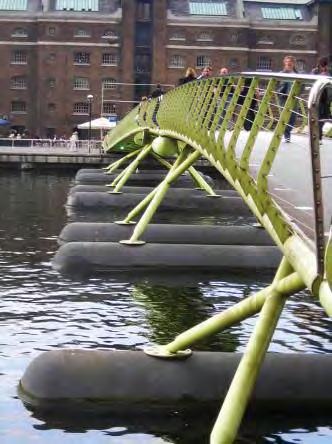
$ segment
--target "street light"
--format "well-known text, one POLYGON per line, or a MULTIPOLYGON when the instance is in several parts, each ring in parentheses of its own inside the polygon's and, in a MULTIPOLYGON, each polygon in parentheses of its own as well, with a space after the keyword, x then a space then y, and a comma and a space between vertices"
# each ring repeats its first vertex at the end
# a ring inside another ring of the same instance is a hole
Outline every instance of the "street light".
POLYGON ((90 95, 87 95, 87 98, 89 106, 89 121, 88 138, 88 152, 90 155, 91 145, 91 129, 92 111, 92 106, 93 98, 94 98, 92 94, 88 94, 90 95))

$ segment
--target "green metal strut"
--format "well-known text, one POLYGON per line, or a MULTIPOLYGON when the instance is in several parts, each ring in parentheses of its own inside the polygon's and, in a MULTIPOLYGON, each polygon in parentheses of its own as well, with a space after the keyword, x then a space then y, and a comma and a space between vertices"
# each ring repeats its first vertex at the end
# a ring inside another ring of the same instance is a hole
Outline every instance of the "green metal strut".
MULTIPOLYGON (((123 187, 131 175, 137 168, 141 160, 142 160, 148 155, 151 150, 152 149, 151 144, 147 144, 141 151, 135 159, 131 163, 126 169, 125 172, 118 181, 114 189, 111 193, 120 193, 121 188, 123 187)), ((114 180, 113 183, 114 185, 114 180)))
POLYGON ((140 148, 130 153, 118 160, 104 168, 102 169, 106 170, 106 174, 110 174, 117 169, 127 160, 137 155, 138 155, 142 148, 140 148))
POLYGON ((292 270, 287 260, 283 258, 273 282, 271 290, 263 306, 253 332, 248 342, 247 347, 234 376, 227 394, 210 436, 210 444, 231 444, 234 442, 248 402, 251 395, 260 369, 280 316, 288 295, 296 292, 306 287, 299 275, 295 273, 290 282, 288 282, 286 288, 278 288, 277 284, 283 277, 289 275, 292 270))
POLYGON ((190 154, 190 148, 186 147, 182 151, 171 169, 168 173, 165 178, 157 188, 155 193, 152 197, 151 201, 146 209, 139 222, 135 228, 130 239, 121 241, 119 242, 131 245, 138 245, 146 242, 139 240, 140 236, 142 235, 168 190, 171 184, 200 157, 200 153, 197 150, 190 154))

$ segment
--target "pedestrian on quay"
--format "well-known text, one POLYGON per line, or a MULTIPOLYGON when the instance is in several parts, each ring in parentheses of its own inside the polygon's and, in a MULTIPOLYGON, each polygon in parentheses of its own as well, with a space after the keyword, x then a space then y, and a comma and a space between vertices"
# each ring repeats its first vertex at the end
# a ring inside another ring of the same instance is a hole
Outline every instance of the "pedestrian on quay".
MULTIPOLYGON (((291 89, 292 85, 292 81, 284 81, 280 86, 277 91, 279 95, 279 102, 281 107, 284 107, 291 89)), ((283 60, 283 70, 280 72, 287 74, 297 74, 298 72, 296 68, 296 58, 290 55, 286 55, 283 60)), ((290 115, 289 121, 286 125, 284 133, 284 139, 286 143, 290 143, 291 139, 291 132, 294 127, 296 119, 296 111, 297 107, 295 105, 290 115)))
POLYGON ((73 152, 77 151, 78 136, 78 132, 76 131, 74 131, 69 140, 70 144, 70 151, 74 151, 73 152))
MULTIPOLYGON (((332 118, 331 112, 332 92, 332 88, 325 88, 322 93, 320 99, 318 110, 319 120, 319 138, 320 142, 322 141, 323 133, 324 120, 332 118)), ((332 73, 329 68, 329 62, 327 57, 323 57, 318 60, 316 67, 312 69, 312 74, 323 76, 332 76, 332 73)))

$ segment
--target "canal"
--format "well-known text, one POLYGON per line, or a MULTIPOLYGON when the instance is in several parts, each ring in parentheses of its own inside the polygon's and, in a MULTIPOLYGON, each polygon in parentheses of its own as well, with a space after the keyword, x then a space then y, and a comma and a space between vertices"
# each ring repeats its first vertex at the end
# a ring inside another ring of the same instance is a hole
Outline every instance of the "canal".
MULTIPOLYGON (((133 443, 152 444, 169 443, 184 444, 207 443, 209 431, 214 419, 210 411, 193 418, 175 409, 165 417, 111 417, 104 415, 79 417, 39 417, 26 410, 16 395, 17 384, 27 365, 41 352, 58 348, 142 349, 147 344, 168 342, 178 333, 240 300, 249 293, 265 286, 272 278, 267 274, 222 274, 215 276, 199 276, 181 275, 171 284, 167 276, 136 276, 132 278, 127 274, 115 276, 92 277, 86 280, 63 278, 52 269, 51 260, 57 248, 56 238, 68 220, 64 205, 74 172, 22 172, 0 170, 0 266, 1 276, 0 301, 0 444, 27 444, 38 443, 57 444, 96 443, 129 444, 133 443)), ((319 306, 305 293, 291 298, 286 306, 270 349, 276 352, 331 353, 331 320, 327 319, 319 306)), ((246 418, 238 443, 285 443, 326 444, 332 442, 332 417, 303 416, 300 411, 292 417, 254 415, 246 418)), ((253 318, 197 346, 201 350, 242 351, 254 324, 253 318)), ((190 223, 228 223, 232 221, 200 217, 190 223)), ((176 215, 177 222, 190 222, 189 215, 176 215)), ((165 222, 175 215, 161 214, 158 219, 165 222)), ((118 215, 112 214, 103 218, 110 221, 118 215)))

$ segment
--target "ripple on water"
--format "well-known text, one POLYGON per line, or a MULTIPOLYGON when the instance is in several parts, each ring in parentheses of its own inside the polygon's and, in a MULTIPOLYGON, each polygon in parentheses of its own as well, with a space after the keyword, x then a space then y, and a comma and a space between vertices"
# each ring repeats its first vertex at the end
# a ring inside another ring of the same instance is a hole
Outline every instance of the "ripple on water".
MULTIPOLYGON (((208 429, 215 412, 205 420, 183 417, 176 412, 165 420, 122 418, 78 418, 65 421, 55 417, 42 420, 30 415, 16 397, 16 386, 25 368, 40 352, 60 348, 140 349, 150 343, 165 343, 184 330, 229 307, 251 293, 269 284, 272 276, 263 274, 222 274, 213 277, 207 276, 199 280, 184 279, 185 284, 166 285, 167 280, 153 280, 147 277, 134 281, 124 275, 106 278, 95 277, 87 280, 73 280, 59 276, 51 267, 50 260, 56 249, 56 237, 67 221, 63 207, 72 175, 65 173, 54 175, 27 173, 10 174, 0 176, 0 218, 2 243, 0 253, 1 288, 0 295, 0 444, 46 443, 50 444, 103 443, 168 443, 189 444, 206 442, 208 429)), ((270 349, 277 352, 330 353, 331 322, 309 295, 304 292, 288 300, 270 349)), ((262 430, 254 430, 248 423, 238 442, 249 443, 271 442, 282 443, 299 442, 321 444, 332 441, 330 419, 321 418, 312 424, 299 422, 294 429, 294 422, 286 425, 274 420, 262 430)), ((204 350, 242 351, 253 329, 255 319, 248 319, 241 324, 221 333, 199 345, 204 350)), ((194 223, 234 223, 234 219, 197 217, 194 223)), ((166 222, 171 218, 163 213, 158 220, 166 222)), ((189 215, 182 215, 182 222, 192 222, 189 215)), ((248 223, 244 218, 237 218, 236 223, 248 223)), ((255 418, 255 425, 262 424, 255 418)))

